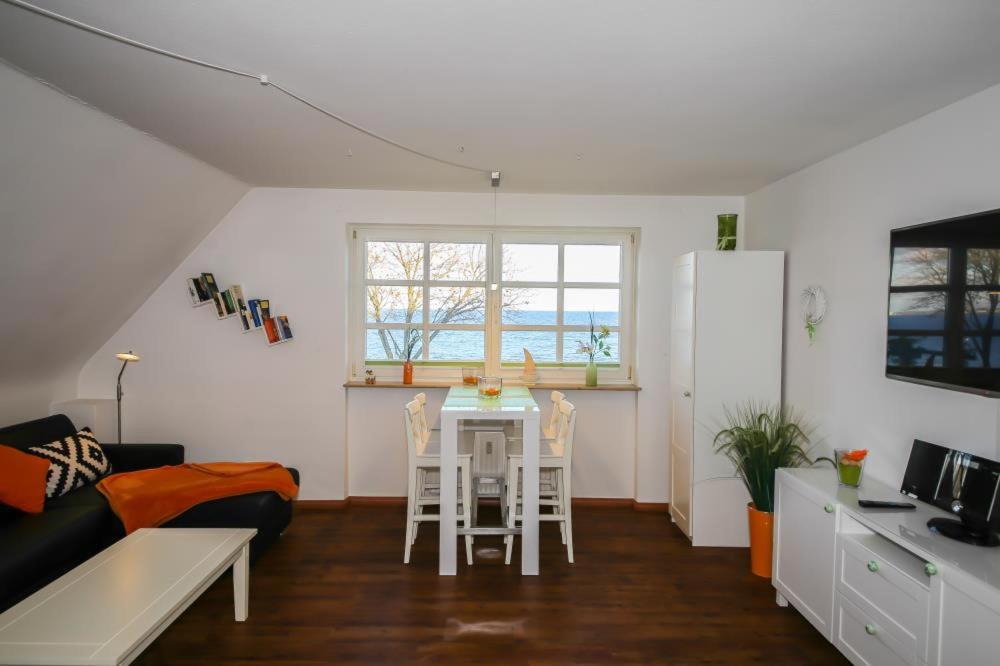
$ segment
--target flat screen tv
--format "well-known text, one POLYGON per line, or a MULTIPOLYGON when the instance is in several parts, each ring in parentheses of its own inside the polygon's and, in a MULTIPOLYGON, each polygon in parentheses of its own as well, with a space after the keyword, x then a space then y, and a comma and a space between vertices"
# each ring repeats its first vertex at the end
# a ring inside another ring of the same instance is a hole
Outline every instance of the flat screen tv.
POLYGON ((891 234, 891 258, 886 355, 886 375, 892 378, 996 397, 1000 397, 1000 273, 1000 209, 894 230, 891 234))

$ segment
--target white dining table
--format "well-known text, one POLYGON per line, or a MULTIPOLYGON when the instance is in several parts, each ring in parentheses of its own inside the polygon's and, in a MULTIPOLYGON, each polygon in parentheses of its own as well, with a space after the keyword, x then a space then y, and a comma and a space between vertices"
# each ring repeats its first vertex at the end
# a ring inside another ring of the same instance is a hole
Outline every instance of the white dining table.
POLYGON ((539 575, 539 430, 540 410, 527 387, 504 387, 500 396, 489 398, 479 397, 477 386, 452 386, 449 391, 440 413, 441 441, 441 471, 452 469, 452 473, 442 473, 440 479, 440 516, 439 575, 456 575, 458 555, 458 536, 466 534, 495 534, 505 531, 492 528, 459 528, 457 521, 457 476, 454 472, 458 467, 458 434, 460 420, 522 421, 523 428, 522 526, 513 532, 521 535, 521 575, 539 575))

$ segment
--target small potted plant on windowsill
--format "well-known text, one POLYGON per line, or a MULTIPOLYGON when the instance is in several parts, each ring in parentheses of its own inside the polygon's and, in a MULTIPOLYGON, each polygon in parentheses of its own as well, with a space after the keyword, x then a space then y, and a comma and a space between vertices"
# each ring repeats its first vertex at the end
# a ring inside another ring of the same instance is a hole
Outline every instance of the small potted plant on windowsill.
POLYGON ((761 404, 751 401, 740 406, 733 412, 725 410, 728 426, 716 435, 714 441, 716 452, 724 454, 733 462, 737 474, 743 480, 752 500, 748 505, 748 514, 751 554, 751 570, 755 575, 771 578, 775 473, 778 468, 810 466, 814 463, 808 456, 809 438, 807 433, 808 429, 789 408, 778 405, 761 404))
POLYGON ((599 328, 595 326, 594 315, 592 311, 589 315, 590 323, 589 344, 579 340, 577 352, 588 357, 589 361, 586 367, 586 386, 593 387, 597 386, 598 375, 595 359, 599 354, 611 359, 612 349, 607 341, 611 334, 609 327, 603 324, 599 328))
POLYGON ((412 359, 417 340, 415 336, 407 334, 404 346, 404 362, 402 368, 402 384, 409 385, 413 383, 413 373, 414 367, 412 359))

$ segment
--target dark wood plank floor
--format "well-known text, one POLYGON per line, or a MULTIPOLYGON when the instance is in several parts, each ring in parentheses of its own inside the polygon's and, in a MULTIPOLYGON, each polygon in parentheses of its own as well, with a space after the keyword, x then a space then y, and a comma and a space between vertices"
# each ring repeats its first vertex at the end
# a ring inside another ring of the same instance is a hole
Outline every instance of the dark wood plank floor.
POLYGON ((793 609, 776 607, 770 582, 750 575, 747 550, 693 548, 664 515, 621 508, 581 507, 575 511, 576 565, 567 564, 555 525, 542 525, 542 576, 521 578, 517 566, 504 567, 497 539, 477 539, 477 563, 470 569, 461 564, 457 577, 438 578, 436 560, 437 526, 423 527, 409 566, 402 565, 404 510, 398 506, 353 506, 347 509, 300 509, 287 533, 251 570, 250 619, 241 625, 233 621, 231 578, 225 576, 192 605, 136 662, 143 665, 176 664, 485 663, 843 664, 847 662, 793 609))

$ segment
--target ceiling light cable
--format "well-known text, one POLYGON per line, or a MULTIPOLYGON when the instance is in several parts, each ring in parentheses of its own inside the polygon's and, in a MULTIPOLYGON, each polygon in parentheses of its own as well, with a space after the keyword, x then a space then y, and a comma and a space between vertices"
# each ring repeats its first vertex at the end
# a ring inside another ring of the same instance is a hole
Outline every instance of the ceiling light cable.
POLYGON ((429 154, 395 141, 348 120, 312 101, 285 88, 269 78, 268 75, 249 72, 202 60, 132 39, 97 27, 21 0, 0 0, 5 3, 99 36, 130 46, 182 62, 241 77, 255 80, 261 85, 271 87, 283 94, 344 125, 379 141, 422 158, 453 167, 473 171, 492 176, 493 170, 476 167, 452 161, 429 154))

